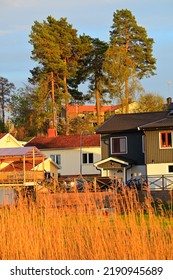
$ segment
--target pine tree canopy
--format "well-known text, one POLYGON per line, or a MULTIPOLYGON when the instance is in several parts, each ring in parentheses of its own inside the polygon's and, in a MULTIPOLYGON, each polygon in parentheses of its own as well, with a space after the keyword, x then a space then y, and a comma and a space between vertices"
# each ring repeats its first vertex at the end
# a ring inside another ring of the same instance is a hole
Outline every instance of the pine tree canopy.
POLYGON ((111 28, 110 35, 110 44, 117 46, 123 46, 126 51, 128 57, 134 61, 137 74, 139 79, 143 78, 144 76, 148 77, 155 74, 156 66, 156 59, 152 55, 152 49, 154 41, 152 38, 147 38, 147 33, 144 27, 138 25, 135 18, 129 10, 125 9, 121 10, 118 10, 114 13, 113 18, 113 24, 111 28))

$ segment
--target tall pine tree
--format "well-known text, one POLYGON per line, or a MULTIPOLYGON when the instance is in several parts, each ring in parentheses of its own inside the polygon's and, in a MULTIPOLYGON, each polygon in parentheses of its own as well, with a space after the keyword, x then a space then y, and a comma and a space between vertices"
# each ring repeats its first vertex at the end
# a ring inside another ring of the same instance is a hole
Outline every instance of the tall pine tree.
MULTIPOLYGON (((79 66, 79 62, 82 58, 83 54, 85 51, 86 47, 81 41, 77 34, 77 30, 72 27, 72 25, 67 22, 66 18, 60 18, 60 20, 57 20, 50 16, 40 24, 37 20, 32 27, 32 30, 30 36, 30 42, 33 46, 32 55, 32 59, 38 62, 42 69, 41 71, 37 71, 33 71, 37 76, 39 72, 41 74, 39 77, 43 77, 42 74, 47 73, 47 80, 50 86, 50 90, 47 91, 52 93, 53 113, 54 115, 53 120, 56 121, 56 117, 54 113, 56 109, 56 104, 59 102, 64 104, 66 108, 69 102, 69 89, 72 84, 75 84, 75 89, 77 84, 69 82, 77 75, 77 73, 79 66)), ((66 117, 66 134, 68 134, 69 127, 68 126, 68 120, 66 117)), ((54 127, 57 125, 54 122, 54 127)))
POLYGON ((94 97, 96 105, 97 117, 97 125, 101 125, 101 118, 100 114, 102 102, 104 102, 104 83, 103 62, 104 64, 106 50, 108 49, 108 43, 104 42, 97 38, 93 38, 89 37, 90 42, 91 46, 90 47, 90 51, 87 55, 83 69, 86 74, 87 72, 87 78, 89 82, 89 86, 90 94, 91 97, 94 97))
MULTIPOLYGON (((145 77, 149 77, 155 74, 156 66, 155 67, 156 61, 152 54, 153 49, 152 49, 154 41, 153 39, 148 37, 146 31, 144 27, 138 25, 135 18, 130 11, 126 9, 118 10, 113 14, 113 24, 111 28, 110 35, 110 46, 120 47, 123 48, 127 59, 124 60, 124 67, 129 68, 129 64, 127 61, 131 60, 137 76, 137 78, 142 79, 145 75, 145 77)), ((125 80, 126 111, 128 112, 129 90, 129 85, 128 83, 130 76, 125 80)))
POLYGON ((3 128, 5 128, 5 112, 9 103, 10 99, 10 97, 12 93, 15 88, 15 85, 12 83, 8 81, 9 80, 3 77, 0 77, 0 120, 1 118, 3 128))

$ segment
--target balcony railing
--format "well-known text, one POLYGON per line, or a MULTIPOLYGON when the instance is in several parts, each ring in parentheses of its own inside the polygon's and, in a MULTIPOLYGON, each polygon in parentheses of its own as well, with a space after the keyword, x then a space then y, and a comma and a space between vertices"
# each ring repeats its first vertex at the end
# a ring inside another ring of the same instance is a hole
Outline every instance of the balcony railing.
POLYGON ((44 180, 44 172, 42 171, 17 171, 13 171, 11 172, 0 172, 0 185, 13 184, 24 184, 28 182, 33 183, 33 184, 38 182, 44 180))

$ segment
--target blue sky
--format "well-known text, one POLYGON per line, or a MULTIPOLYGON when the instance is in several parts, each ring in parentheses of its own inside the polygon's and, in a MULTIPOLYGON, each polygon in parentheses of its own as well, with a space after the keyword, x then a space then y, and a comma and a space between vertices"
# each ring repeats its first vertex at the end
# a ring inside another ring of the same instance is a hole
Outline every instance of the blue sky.
POLYGON ((27 80, 30 75, 30 71, 36 64, 30 59, 32 47, 28 42, 31 28, 35 20, 42 22, 50 15, 58 20, 62 17, 66 17, 68 22, 73 25, 73 27, 77 29, 79 34, 86 34, 92 37, 107 41, 109 40, 109 34, 110 28, 113 22, 113 14, 118 9, 129 9, 135 17, 138 24, 146 28, 149 37, 153 38, 155 42, 153 48, 153 55, 157 61, 157 65, 156 76, 142 80, 142 84, 147 92, 153 92, 162 96, 166 99, 169 95, 173 97, 173 21, 172 13, 173 9, 173 1, 171 0, 119 0, 62 0, 28 0, 0 0, 0 76, 6 78, 15 84, 17 88, 21 87, 25 84, 27 84, 27 80))

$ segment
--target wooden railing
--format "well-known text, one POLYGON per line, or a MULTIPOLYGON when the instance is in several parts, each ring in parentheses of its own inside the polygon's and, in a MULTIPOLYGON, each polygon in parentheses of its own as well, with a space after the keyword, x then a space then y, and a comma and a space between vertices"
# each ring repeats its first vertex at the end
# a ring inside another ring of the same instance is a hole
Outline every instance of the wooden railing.
POLYGON ((143 176, 140 178, 131 180, 131 185, 135 184, 138 188, 139 189, 143 189, 141 188, 146 186, 149 187, 150 190, 156 191, 160 191, 169 190, 173 189, 173 175, 151 175, 149 176, 143 176))
POLYGON ((3 184, 24 184, 26 182, 36 182, 44 180, 44 172, 42 171, 24 171, 26 172, 21 171, 17 172, 13 171, 14 172, 0 172, 0 185, 3 184))
POLYGON ((154 175, 152 176, 148 176, 147 179, 148 185, 151 190, 153 189, 154 190, 168 190, 173 189, 173 176, 171 175, 154 175))

